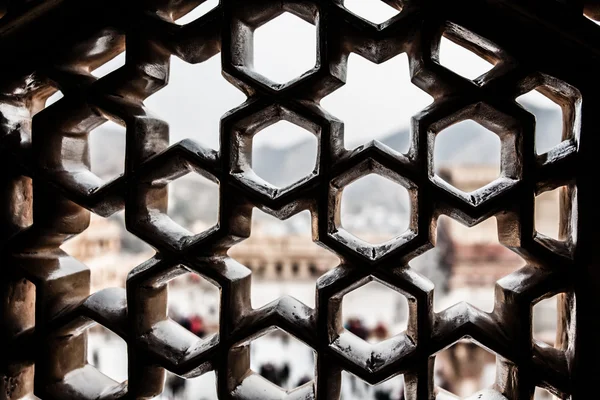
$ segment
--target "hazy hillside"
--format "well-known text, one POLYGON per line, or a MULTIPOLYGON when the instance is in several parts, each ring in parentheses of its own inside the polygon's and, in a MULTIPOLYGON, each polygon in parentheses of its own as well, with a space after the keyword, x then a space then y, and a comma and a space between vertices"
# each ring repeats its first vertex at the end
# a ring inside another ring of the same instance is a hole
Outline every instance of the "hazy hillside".
MULTIPOLYGON (((344 206, 345 224, 359 227, 376 225, 380 231, 397 233, 398 225, 405 221, 409 210, 405 198, 395 193, 390 196, 390 185, 384 180, 360 180, 353 187, 345 192, 344 206), (385 218, 385 214, 394 215, 395 218, 385 218)), ((253 168, 258 174, 271 183, 281 186, 290 182, 290 178, 297 179, 300 173, 313 170, 316 155, 314 143, 307 141, 286 148, 260 147, 255 150, 253 157, 253 168)), ((477 134, 477 130, 482 128, 475 124, 460 124, 449 128, 453 134, 447 134, 443 144, 436 149, 436 160, 440 160, 440 165, 473 164, 487 164, 495 162, 499 159, 499 150, 486 146, 488 141, 477 134)), ((198 219, 212 221, 217 206, 217 193, 207 187, 209 181, 201 180, 194 180, 185 185, 176 185, 172 191, 172 200, 173 212, 178 219, 190 223, 198 219)), ((91 140, 93 170, 99 175, 104 177, 118 175, 122 170, 125 141, 121 131, 104 129, 92 135, 91 140)), ((560 113, 547 109, 539 109, 529 106, 530 111, 535 109, 538 119, 537 131, 549 133, 537 136, 539 140, 538 147, 547 148, 556 143, 562 125, 560 113)), ((407 129, 384 136, 380 141, 394 149, 404 152, 408 147, 410 133, 407 129)))
MULTIPOLYGON (((460 123, 449 128, 444 132, 443 145, 436 148, 436 159, 444 166, 466 163, 483 165, 498 162, 500 156, 499 151, 488 146, 489 137, 479 135, 484 128, 474 123, 460 123)), ((292 174, 294 170, 303 168, 306 164, 314 161, 314 155, 312 155, 310 143, 306 142, 287 148, 279 148, 263 147, 257 150, 253 160, 253 168, 257 173, 270 182, 281 182, 285 176, 292 174)), ((559 139, 562 125, 561 115, 553 110, 537 108, 529 106, 538 116, 536 131, 547 133, 537 136, 538 141, 537 146, 548 149, 559 139)), ((395 150, 403 152, 409 148, 410 133, 408 129, 392 133, 378 140, 395 150)), ((354 147, 362 143, 349 143, 350 147, 354 147)))

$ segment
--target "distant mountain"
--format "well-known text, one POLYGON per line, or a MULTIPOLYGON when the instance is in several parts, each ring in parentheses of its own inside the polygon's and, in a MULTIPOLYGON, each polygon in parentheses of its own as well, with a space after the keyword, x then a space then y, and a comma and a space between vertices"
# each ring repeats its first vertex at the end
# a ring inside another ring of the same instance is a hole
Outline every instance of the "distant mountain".
MULTIPOLYGON (((443 131, 439 144, 435 150, 435 159, 443 166, 462 164, 487 165, 499 162, 500 157, 499 146, 489 145, 494 139, 490 140, 490 136, 480 135, 486 129, 470 120, 452 126, 443 131)), ((276 148, 266 146, 256 149, 253 159, 253 168, 255 172, 266 180, 275 184, 285 181, 285 177, 297 174, 298 170, 310 170, 315 159, 314 151, 311 146, 310 142, 303 142, 290 147, 276 148)), ((536 135, 536 147, 546 151, 560 141, 562 126, 562 118, 561 113, 550 109, 536 107, 528 104, 527 109, 534 113, 537 118, 536 131, 543 134, 536 135)), ((377 140, 398 152, 407 152, 410 142, 410 129, 404 129, 385 136, 377 140)), ((350 143, 350 149, 363 143, 350 143)))
MULTIPOLYGON (((367 226, 376 226, 379 231, 386 233, 397 233, 399 226, 403 226, 408 217, 409 209, 406 198, 399 195, 385 179, 361 179, 345 190, 343 199, 342 220, 345 226, 360 228, 367 226)), ((493 134, 482 135, 483 127, 471 121, 466 121, 447 128, 440 136, 435 151, 436 168, 462 164, 479 165, 489 165, 498 164, 500 160, 500 142, 494 138, 493 134)), ((272 183, 286 182, 286 177, 297 176, 300 171, 311 171, 315 159, 314 148, 309 141, 285 148, 261 147, 256 149, 253 159, 253 168, 257 174, 272 183)), ((526 108, 537 116, 536 137, 536 147, 544 152, 560 141, 562 130, 562 113, 549 109, 536 107, 528 104, 526 108)), ((410 140, 410 131, 405 129, 382 137, 379 141, 397 151, 404 152, 408 151, 410 140)), ((351 143, 350 149, 362 143, 351 143)))
POLYGON ((256 148, 253 153, 253 170, 261 177, 275 186, 286 186, 302 178, 307 175, 315 169, 317 153, 317 143, 316 138, 313 140, 307 140, 289 147, 277 148, 266 146, 256 148))
MULTIPOLYGON (((392 186, 384 179, 376 180, 361 180, 344 192, 344 206, 345 224, 358 226, 375 225, 379 231, 397 233, 398 226, 407 217, 409 210, 406 198, 396 192, 391 191, 392 186), (380 218, 387 213, 397 216, 393 218, 380 218)), ((256 148, 253 155, 253 168, 259 176, 277 186, 284 186, 304 176, 314 169, 316 157, 316 142, 305 141, 288 147, 280 148, 265 146, 256 148)), ((435 156, 441 166, 447 166, 466 163, 471 164, 488 165, 499 161, 499 147, 488 146, 489 138, 480 135, 482 127, 474 123, 460 123, 449 128, 441 143, 435 151, 435 156)), ((198 219, 211 219, 215 212, 213 208, 218 207, 218 196, 215 191, 208 188, 209 183, 205 180, 197 180, 185 185, 173 185, 172 196, 174 218, 190 223, 198 219)), ((101 177, 115 176, 123 171, 125 143, 123 132, 108 128, 99 131, 102 127, 90 138, 91 160, 94 171, 101 177)), ((537 148, 547 150, 561 140, 562 116, 558 111, 527 105, 527 109, 537 116, 537 148)), ((408 148, 411 134, 407 128, 378 139, 384 144, 398 151, 405 152, 408 148)))

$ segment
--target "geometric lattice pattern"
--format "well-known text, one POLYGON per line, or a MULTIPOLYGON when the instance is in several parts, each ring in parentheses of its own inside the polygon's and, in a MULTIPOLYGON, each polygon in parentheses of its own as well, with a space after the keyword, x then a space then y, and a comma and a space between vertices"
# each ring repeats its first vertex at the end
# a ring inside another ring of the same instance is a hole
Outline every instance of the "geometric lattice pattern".
POLYGON ((2 399, 149 399, 163 392, 165 369, 187 378, 216 370, 219 399, 339 399, 343 369, 373 384, 403 373, 407 399, 442 398, 432 381, 434 355, 466 336, 497 355, 496 385, 476 398, 530 399, 536 385, 564 398, 594 398, 599 351, 597 341, 598 265, 596 225, 600 217, 595 201, 599 116, 600 29, 569 1, 384 1, 401 12, 378 26, 344 9, 342 0, 226 0, 197 20, 181 26, 173 22, 204 1, 200 0, 61 2, 15 0, 4 5, 5 14, 0 21, 0 42, 3 52, 0 107, 2 208, 1 224, 2 328, 2 399), (318 101, 345 84, 347 57, 352 52, 378 64, 404 52, 408 55, 412 82, 436 100, 413 118, 411 147, 405 155, 374 141, 349 152, 344 146, 344 123, 324 110, 318 101), (408 261, 435 246, 435 223, 442 213, 470 227, 494 215, 498 220, 499 241, 525 259, 528 265, 497 282, 495 309, 488 314, 464 302, 436 314, 432 310, 433 284, 408 266, 408 261), (253 206, 282 220, 307 209, 313 217, 313 240, 341 258, 341 264, 318 279, 316 307, 311 308, 291 297, 283 297, 259 309, 250 308, 251 270, 227 256, 228 248, 249 237, 253 206), (188 139, 169 146, 169 126, 145 107, 143 100, 168 84, 171 55, 195 65, 220 52, 225 79, 248 96, 247 101, 221 118, 219 150, 207 149, 188 139), (63 242, 87 229, 91 212, 106 217, 124 210, 128 230, 156 249, 156 255, 129 272, 126 289, 111 288, 90 294, 90 269, 60 249, 63 242), (376 246, 359 240, 340 227, 340 204, 343 187, 373 172, 400 184, 409 191, 413 210, 408 231, 376 246), (436 134, 468 118, 497 134, 501 142, 501 177, 472 193, 461 192, 434 174, 432 156, 436 134), (274 83, 252 69, 253 31, 286 11, 317 27, 317 62, 314 68, 288 83, 274 83), (292 122, 318 138, 318 161, 313 173, 286 188, 274 187, 252 172, 252 137, 278 120, 292 122), (377 345, 362 342, 342 328, 341 303, 343 295, 372 279, 385 284, 409 298, 410 316, 407 331, 377 345), (279 327, 311 347, 316 353, 315 379, 291 392, 275 387, 250 370, 249 341, 279 327), (167 317, 167 282, 192 270, 221 288, 219 334, 199 339, 167 317), (167 184, 191 171, 220 184, 219 224, 195 236, 167 217, 167 184), (106 183, 90 171, 88 133, 108 120, 126 128, 125 173, 106 183), (86 362, 86 329, 99 323, 123 338, 128 346, 129 380, 115 383, 86 362), (534 88, 561 106, 565 117, 562 142, 545 154, 535 154, 535 118, 514 101, 534 88), (490 71, 471 81, 456 74, 438 63, 438 46, 442 35, 494 64, 490 71), (533 304, 562 292, 558 344, 553 349, 531 338, 533 304), (561 241, 536 233, 533 219, 535 195, 566 185, 561 198, 561 241), (99 79, 90 72, 126 50, 126 64, 99 79), (65 97, 45 108, 45 100, 59 89, 65 97))

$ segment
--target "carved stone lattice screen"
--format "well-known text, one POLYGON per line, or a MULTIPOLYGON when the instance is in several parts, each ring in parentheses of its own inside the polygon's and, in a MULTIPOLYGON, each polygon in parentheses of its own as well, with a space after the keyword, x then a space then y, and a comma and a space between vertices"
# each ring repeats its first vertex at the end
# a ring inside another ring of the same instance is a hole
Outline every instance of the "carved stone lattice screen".
POLYGON ((598 248, 597 162, 600 145, 600 30, 575 2, 547 0, 384 1, 402 12, 380 26, 346 11, 341 0, 227 0, 195 21, 181 27, 172 22, 204 1, 200 0, 83 1, 79 0, 4 0, 0 22, 1 78, 1 222, 1 399, 149 399, 162 393, 165 369, 188 378, 216 370, 219 399, 339 399, 343 369, 373 384, 403 373, 408 400, 442 398, 432 383, 433 355, 460 339, 468 336, 498 356, 495 387, 482 393, 480 399, 530 399, 536 386, 546 388, 561 398, 596 399, 600 362, 597 319, 600 308, 600 255, 598 248), (343 123, 320 108, 319 100, 343 85, 350 51, 378 64, 404 52, 409 56, 412 82, 435 98, 434 103, 413 118, 411 149, 405 155, 374 141, 352 151, 344 149, 343 123), (527 266, 497 282, 494 312, 486 313, 463 302, 440 313, 432 312, 433 284, 410 268, 407 262, 435 245, 435 222, 442 213, 471 226, 494 215, 498 220, 499 240, 526 260, 527 266), (229 248, 249 236, 253 206, 282 219, 310 209, 314 240, 341 258, 343 262, 318 280, 315 310, 288 296, 256 310, 250 306, 251 270, 226 255, 229 248), (168 85, 170 55, 197 64, 220 52, 223 76, 248 96, 247 101, 221 118, 219 150, 205 149, 189 139, 169 146, 169 126, 144 106, 144 99, 168 85), (127 229, 156 249, 156 255, 129 272, 126 290, 114 287, 90 294, 90 269, 60 249, 63 242, 87 229, 91 212, 105 217, 125 209, 127 229), (368 172, 386 176, 410 190, 413 209, 409 231, 376 247, 357 240, 339 226, 341 190, 368 172), (502 141, 502 176, 486 187, 469 194, 461 193, 433 173, 432 156, 436 132, 464 119, 472 119, 496 133, 502 141), (285 84, 275 84, 253 70, 253 30, 287 11, 317 26, 317 67, 285 84), (285 189, 272 187, 252 173, 252 137, 264 127, 284 119, 313 132, 319 141, 317 169, 310 176, 285 189), (408 331, 374 346, 341 332, 341 296, 373 278, 405 294, 411 303, 408 331), (316 351, 315 380, 290 392, 277 389, 250 370, 249 341, 278 326, 316 351), (200 340, 167 317, 167 282, 191 269, 221 287, 219 334, 200 340), (166 216, 168 183, 192 170, 220 184, 219 225, 194 236, 166 216), (126 128, 126 162, 124 174, 106 184, 89 170, 88 132, 110 119, 126 128), (125 383, 114 382, 86 362, 86 330, 97 322, 127 341, 129 380, 125 383), (563 107, 563 141, 547 153, 537 156, 534 149, 535 118, 516 103, 514 98, 535 89, 563 107), (441 66, 437 58, 441 34, 496 65, 472 82, 441 66), (537 234, 533 223, 535 195, 562 186, 560 241, 537 234), (559 292, 559 331, 556 349, 532 339, 532 305, 559 292), (126 49, 126 65, 100 79, 89 72, 126 49), (46 108, 44 102, 58 89, 65 97, 46 108))

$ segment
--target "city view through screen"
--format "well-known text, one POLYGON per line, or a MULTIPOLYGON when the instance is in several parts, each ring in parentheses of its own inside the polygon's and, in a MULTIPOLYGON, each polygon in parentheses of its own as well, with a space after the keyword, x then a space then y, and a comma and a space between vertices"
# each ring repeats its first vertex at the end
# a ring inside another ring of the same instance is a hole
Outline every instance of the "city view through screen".
MULTIPOLYGON (((356 54, 349 55, 346 84, 320 101, 324 110, 344 122, 344 145, 349 150, 376 139, 397 152, 407 152, 410 140, 411 117, 430 105, 434 99, 411 83, 407 54, 401 54, 377 66, 356 54)), ((254 208, 251 236, 230 249, 229 255, 252 270, 252 308, 258 308, 289 294, 312 308, 315 304, 315 282, 339 264, 338 256, 312 242, 310 214, 307 210, 283 221, 254 208)), ((488 312, 494 308, 494 282, 526 265, 523 259, 499 243, 496 219, 492 217, 471 228, 443 215, 437 221, 437 246, 409 262, 411 267, 434 283, 434 309, 436 313, 463 301, 488 312)), ((219 119, 247 98, 221 76, 220 54, 202 63, 192 66, 172 56, 169 85, 146 100, 146 106, 169 124, 171 144, 190 138, 206 148, 219 149, 219 119)), ((410 192, 400 184, 373 173, 346 186, 342 192, 341 227, 359 239, 375 244, 393 239, 407 230, 412 215, 410 192)), ((93 215, 89 229, 63 245, 64 250, 91 268, 93 292, 108 287, 124 287, 128 272, 154 255, 155 250, 126 230, 122 212, 107 219, 93 215)), ((434 173, 466 194, 494 181, 500 175, 500 141, 499 136, 470 119, 443 130, 436 138, 434 152, 434 173)), ((255 37, 254 69, 276 82, 287 82, 315 66, 316 59, 316 27, 287 12, 257 30, 255 37)), ((315 135, 289 122, 279 122, 257 133, 253 143, 253 170, 263 179, 279 188, 291 185, 314 171, 318 149, 315 135)), ((343 322, 347 333, 372 343, 380 342, 406 330, 409 308, 406 296, 373 279, 343 297, 343 322)), ((275 384, 290 390, 313 380, 315 357, 310 347, 281 330, 271 331, 252 342, 251 368, 275 384)), ((494 384, 496 356, 472 341, 462 340, 435 355, 435 382, 440 388, 462 398, 494 384)), ((190 272, 169 282, 169 317, 197 336, 207 337, 219 331, 219 288, 201 276, 190 272)), ((218 223, 219 185, 193 171, 169 184, 169 217, 192 233, 200 233, 218 223)), ((90 134, 91 170, 108 181, 124 171, 125 128, 109 121, 90 134)), ((117 381, 127 380, 127 351, 125 341, 99 325, 89 330, 88 361, 117 381)), ((536 152, 541 155, 562 141, 562 109, 536 90, 519 97, 516 102, 536 116, 536 152)), ((403 400, 403 378, 401 374, 373 387, 348 372, 343 372, 342 393, 343 400, 403 400)), ((444 37, 440 49, 440 64, 467 79, 474 79, 492 69, 493 65, 444 37)), ((215 373, 209 372, 187 381, 168 372, 164 399, 216 400, 215 373)), ((559 239, 559 189, 536 197, 536 230, 543 235, 559 239)), ((540 301, 534 308, 533 336, 553 346, 556 336, 556 297, 540 301)), ((378 24, 399 13, 380 0, 345 0, 347 9, 378 24)), ((216 5, 216 1, 207 1, 177 22, 182 24, 194 20, 216 5)), ((99 77, 117 68, 125 61, 123 54, 93 72, 99 77)), ((536 400, 552 399, 549 393, 538 388, 536 400)), ((59 93, 48 102, 58 101, 59 93)))

